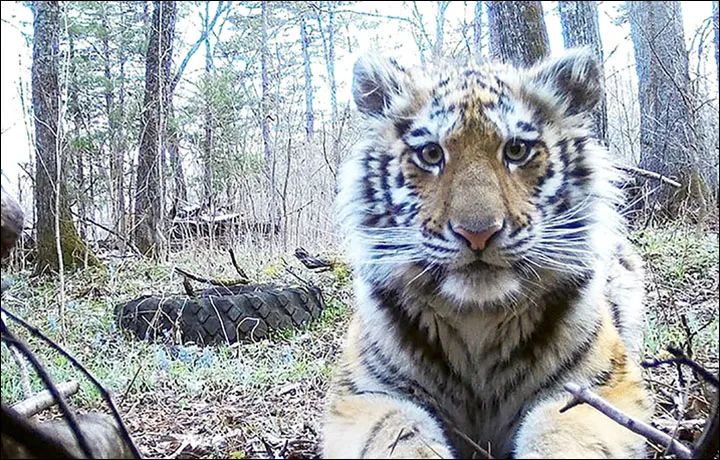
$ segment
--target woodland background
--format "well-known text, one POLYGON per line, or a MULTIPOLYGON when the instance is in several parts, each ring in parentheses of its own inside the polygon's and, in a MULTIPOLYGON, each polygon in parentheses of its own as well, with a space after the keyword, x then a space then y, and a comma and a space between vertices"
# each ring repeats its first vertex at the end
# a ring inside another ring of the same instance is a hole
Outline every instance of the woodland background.
MULTIPOLYGON (((718 369, 718 2, 390 2, 390 6, 372 2, 2 2, 2 33, 18 37, 17 81, 2 86, 3 96, 12 92, 21 116, 10 119, 3 113, 3 188, 11 190, 26 212, 25 231, 2 276, 14 282, 2 300, 73 349, 115 391, 123 394, 121 406, 146 455, 256 455, 263 450, 261 438, 277 446, 290 439, 302 453, 314 452, 321 401, 351 306, 347 274, 307 275, 324 288, 329 303, 321 319, 306 330, 288 332, 257 343, 216 347, 138 343, 125 339, 112 321, 112 305, 146 292, 179 292, 180 282, 173 269, 179 265, 216 277, 233 273, 225 252, 232 247, 253 281, 289 280, 286 255, 298 246, 339 257, 332 210, 337 168, 360 135, 349 96, 351 63, 358 53, 372 46, 410 62, 500 59, 526 66, 564 47, 589 46, 604 66, 605 97, 595 116, 597 134, 608 146, 617 165, 628 173, 626 214, 649 269, 646 352, 655 357, 668 343, 678 344, 712 369, 718 369), (24 147, 5 142, 6 133, 22 128, 24 147), (637 172, 638 168, 679 182, 679 188, 637 172), (30 151, 29 161, 14 150, 30 151), (413 38, 400 44, 399 35, 413 38)), ((676 374, 649 375, 658 382, 658 399, 671 401, 658 414, 658 426, 702 416, 709 405, 699 382, 679 388, 676 374)), ((20 400, 25 390, 7 348, 2 347, 2 401, 20 400)), ((97 394, 82 384, 78 405, 84 410, 99 409, 97 394)), ((48 352, 57 378, 74 376, 65 362, 48 352)), ((678 423, 690 438, 701 426, 678 423)))

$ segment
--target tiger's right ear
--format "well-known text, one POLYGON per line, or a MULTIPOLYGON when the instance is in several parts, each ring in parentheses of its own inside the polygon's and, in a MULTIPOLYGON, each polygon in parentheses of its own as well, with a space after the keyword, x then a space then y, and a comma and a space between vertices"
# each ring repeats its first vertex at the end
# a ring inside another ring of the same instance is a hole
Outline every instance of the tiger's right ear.
POLYGON ((396 100, 410 93, 411 80, 406 70, 393 59, 368 55, 359 58, 353 66, 353 80, 352 91, 354 100, 360 112, 373 117, 390 116, 396 100))

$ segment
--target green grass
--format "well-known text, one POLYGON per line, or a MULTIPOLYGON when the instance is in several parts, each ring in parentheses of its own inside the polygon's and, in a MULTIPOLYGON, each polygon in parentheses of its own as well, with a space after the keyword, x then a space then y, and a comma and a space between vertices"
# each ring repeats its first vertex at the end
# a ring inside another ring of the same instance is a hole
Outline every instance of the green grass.
POLYGON ((700 352, 713 362, 718 360, 718 336, 720 325, 718 318, 718 297, 717 290, 719 250, 717 232, 699 232, 685 225, 677 224, 669 227, 654 228, 634 233, 632 237, 644 259, 646 268, 647 308, 645 335, 646 353, 651 356, 660 355, 668 345, 680 346, 687 341, 688 329, 693 334, 692 345, 695 352, 700 352), (681 321, 685 318, 687 328, 681 321))
MULTIPOLYGON (((332 362, 319 354, 315 337, 339 335, 349 312, 347 305, 337 297, 348 284, 331 281, 325 292, 326 307, 321 316, 304 329, 273 332, 268 339, 239 346, 203 347, 146 343, 125 338, 115 325, 113 311, 115 305, 144 293, 181 293, 180 279, 172 275, 173 262, 155 265, 144 262, 134 262, 109 267, 105 270, 90 270, 68 275, 66 286, 67 297, 66 322, 68 326, 65 347, 119 398, 126 394, 131 399, 163 387, 172 387, 182 397, 190 399, 235 386, 258 388, 268 385, 281 385, 309 378, 326 379, 332 362), (108 295, 97 298, 80 297, 92 285, 108 295)), ((20 274, 4 299, 2 305, 19 314, 61 344, 61 325, 57 302, 58 282, 52 279, 31 279, 25 274, 20 274)), ((12 327, 20 336, 26 338, 57 382, 73 379, 79 380, 81 388, 74 400, 82 407, 95 407, 101 403, 99 394, 65 359, 22 332, 19 327, 12 327)), ((7 348, 3 346, 0 355, 2 370, 1 388, 4 403, 11 403, 23 398, 18 370, 7 348)), ((257 281, 296 282, 293 278, 283 279, 278 259, 271 259, 268 265, 272 270, 244 261, 257 281)), ((204 271, 195 264, 193 272, 230 277, 233 273, 204 271)), ((35 392, 44 388, 38 377, 32 373, 31 386, 35 392)), ((179 261, 178 266, 193 267, 189 261, 179 261)), ((200 260, 213 260, 207 254, 200 260)))

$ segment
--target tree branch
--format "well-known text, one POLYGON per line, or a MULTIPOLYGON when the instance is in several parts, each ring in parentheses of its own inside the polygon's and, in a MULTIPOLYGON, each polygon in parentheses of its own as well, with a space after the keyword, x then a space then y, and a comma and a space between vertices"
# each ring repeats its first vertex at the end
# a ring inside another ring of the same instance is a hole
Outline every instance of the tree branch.
POLYGON ((206 283, 217 286, 233 286, 243 284, 248 284, 249 282, 248 278, 228 279, 217 279, 202 277, 198 275, 193 274, 182 269, 178 267, 174 267, 176 271, 185 277, 193 280, 199 282, 206 283))
MULTIPOLYGON (((15 404, 11 407, 14 411, 23 416, 29 418, 46 409, 53 406, 57 402, 49 390, 44 390, 26 399, 15 404)), ((65 382, 57 385, 58 392, 65 397, 70 396, 78 392, 80 386, 76 380, 65 382)))
POLYGON ((205 40, 216 24, 219 18, 224 12, 229 10, 231 6, 231 2, 220 1, 217 8, 214 16, 207 28, 205 28, 198 39, 190 49, 181 63, 176 72, 171 83, 170 89, 170 93, 173 93, 189 61, 205 40))
POLYGON ((613 165, 617 169, 627 172, 655 179, 672 186, 678 188, 682 187, 681 183, 660 174, 654 172, 631 166, 620 165, 613 165))
POLYGON ((621 411, 602 398, 591 390, 582 388, 576 384, 571 382, 564 385, 565 390, 572 394, 574 398, 568 405, 560 410, 562 412, 585 402, 617 423, 638 434, 648 439, 665 447, 679 458, 688 459, 694 458, 691 450, 684 445, 667 434, 660 431, 650 425, 638 420, 634 419, 621 411))

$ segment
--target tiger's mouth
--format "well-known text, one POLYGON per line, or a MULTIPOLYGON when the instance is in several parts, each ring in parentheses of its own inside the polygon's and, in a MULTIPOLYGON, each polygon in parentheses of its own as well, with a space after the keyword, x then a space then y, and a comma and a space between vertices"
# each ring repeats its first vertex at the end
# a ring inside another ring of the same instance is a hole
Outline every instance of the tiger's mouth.
POLYGON ((504 261, 489 257, 483 258, 481 256, 477 256, 465 263, 460 263, 450 268, 450 270, 458 273, 469 274, 480 272, 487 272, 507 270, 512 265, 504 261))

